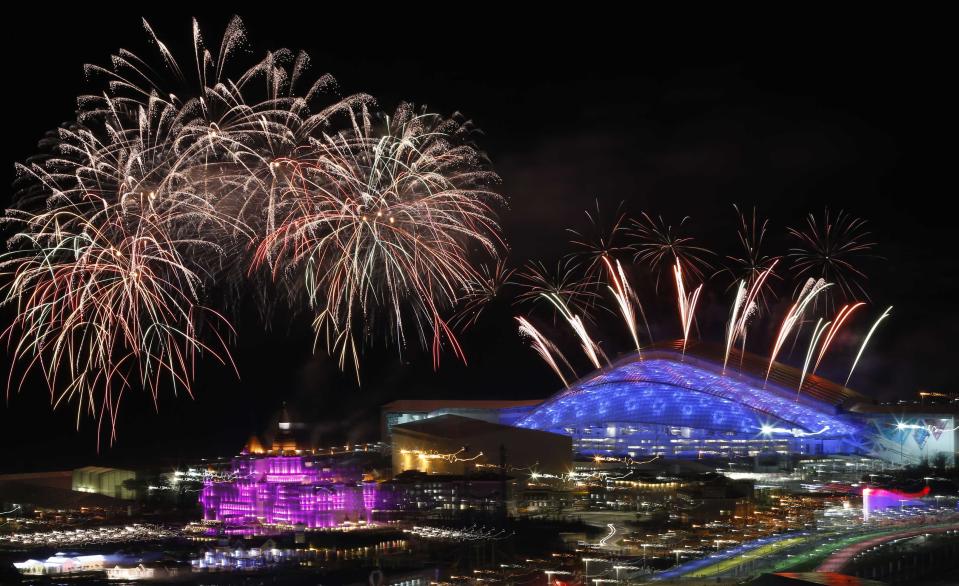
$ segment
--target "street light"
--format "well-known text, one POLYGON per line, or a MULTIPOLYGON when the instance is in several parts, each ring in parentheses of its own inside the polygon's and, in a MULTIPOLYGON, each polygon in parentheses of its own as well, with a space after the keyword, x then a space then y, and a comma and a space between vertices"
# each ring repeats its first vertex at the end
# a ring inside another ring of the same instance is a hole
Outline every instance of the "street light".
POLYGON ((647 547, 648 547, 655 544, 645 543, 643 543, 639 545, 641 545, 643 549, 643 565, 644 569, 646 567, 647 557, 647 547))
POLYGON ((684 553, 688 553, 686 549, 676 549, 671 551, 671 553, 675 553, 676 555, 676 564, 678 565, 680 562, 680 555, 684 553))
POLYGON ((546 575, 548 584, 553 584, 553 575, 569 575, 570 572, 562 570, 545 570, 544 572, 546 575))
POLYGON ((585 573, 584 577, 588 579, 590 575, 589 570, 589 562, 600 562, 605 560, 597 558, 583 558, 582 560, 585 564, 585 573))

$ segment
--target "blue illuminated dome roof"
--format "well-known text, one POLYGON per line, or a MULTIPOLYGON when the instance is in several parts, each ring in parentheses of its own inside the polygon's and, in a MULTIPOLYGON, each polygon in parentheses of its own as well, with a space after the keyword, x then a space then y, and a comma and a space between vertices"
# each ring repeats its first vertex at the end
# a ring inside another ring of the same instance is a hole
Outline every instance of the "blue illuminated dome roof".
POLYGON ((848 438, 857 436, 864 428, 857 419, 845 413, 840 406, 846 402, 864 400, 861 395, 819 377, 812 377, 803 388, 803 393, 797 395, 798 374, 788 366, 775 364, 769 380, 765 380, 765 363, 755 356, 734 354, 724 373, 721 350, 700 344, 689 348, 685 355, 672 347, 659 347, 621 359, 609 367, 596 371, 545 401, 515 425, 523 427, 576 435, 582 428, 608 425, 629 426, 667 426, 749 438, 776 434, 789 437, 848 438))

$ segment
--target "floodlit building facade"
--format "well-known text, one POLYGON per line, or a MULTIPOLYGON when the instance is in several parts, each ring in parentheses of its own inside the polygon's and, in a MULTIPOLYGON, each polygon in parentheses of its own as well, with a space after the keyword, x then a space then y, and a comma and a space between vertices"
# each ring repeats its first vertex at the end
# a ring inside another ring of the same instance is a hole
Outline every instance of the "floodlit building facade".
POLYGON ((429 473, 462 474, 479 471, 499 470, 502 465, 508 470, 520 468, 555 474, 564 474, 572 468, 572 441, 567 435, 500 424, 458 415, 446 414, 395 426, 392 430, 392 467, 394 475, 411 470, 429 473))
POLYGON ((316 528, 337 526, 345 522, 369 522, 376 489, 375 483, 362 481, 361 474, 351 469, 343 469, 332 465, 326 460, 298 449, 287 422, 282 420, 272 448, 268 451, 252 441, 240 456, 233 458, 231 472, 225 476, 211 477, 206 480, 200 494, 204 520, 241 531, 253 529, 259 525, 316 528))
POLYGON ((88 466, 72 470, 72 490, 76 491, 99 494, 120 499, 136 499, 136 490, 126 487, 125 482, 136 478, 136 473, 130 470, 93 466, 88 466))

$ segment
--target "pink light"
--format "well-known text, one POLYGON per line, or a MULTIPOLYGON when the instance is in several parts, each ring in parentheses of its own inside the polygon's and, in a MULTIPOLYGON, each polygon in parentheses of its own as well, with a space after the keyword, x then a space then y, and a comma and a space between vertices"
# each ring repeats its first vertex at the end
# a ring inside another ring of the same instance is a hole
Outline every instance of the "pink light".
POLYGON ((877 488, 865 487, 862 492, 863 500, 863 508, 864 518, 868 519, 870 515, 876 511, 892 507, 908 504, 912 505, 917 503, 910 501, 915 501, 929 495, 930 489, 928 486, 915 493, 909 493, 900 491, 877 488))
POLYGON ((233 473, 238 480, 226 481, 208 480, 200 494, 205 520, 219 521, 228 526, 249 528, 259 525, 303 525, 308 528, 331 527, 346 521, 368 520, 377 489, 375 483, 361 483, 358 478, 335 478, 342 475, 338 471, 305 465, 304 456, 278 456, 256 457, 245 456, 233 459, 233 473))

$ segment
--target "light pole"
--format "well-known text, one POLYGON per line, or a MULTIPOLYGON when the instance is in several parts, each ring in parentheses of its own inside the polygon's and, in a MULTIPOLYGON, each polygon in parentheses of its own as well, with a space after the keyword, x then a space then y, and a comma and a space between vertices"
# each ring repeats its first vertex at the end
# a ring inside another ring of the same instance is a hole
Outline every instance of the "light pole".
POLYGON ((584 577, 588 579, 590 575, 589 570, 589 563, 594 562, 605 561, 597 558, 583 558, 582 560, 585 565, 585 573, 584 577))
POLYGON ((648 547, 653 544, 647 543, 643 543, 639 545, 641 545, 643 549, 643 567, 646 568, 647 564, 647 547, 648 547))
POLYGON ((615 576, 617 582, 621 580, 620 572, 624 570, 631 571, 635 571, 641 569, 637 567, 629 565, 616 565, 612 567, 615 571, 615 576))
POLYGON ((676 554, 676 564, 678 565, 680 562, 680 558, 681 554, 686 553, 687 550, 683 549, 676 549, 671 552, 676 554))
POLYGON ((571 573, 563 570, 545 570, 544 572, 547 577, 547 581, 548 585, 553 585, 553 576, 558 574, 559 575, 567 575, 571 573))

